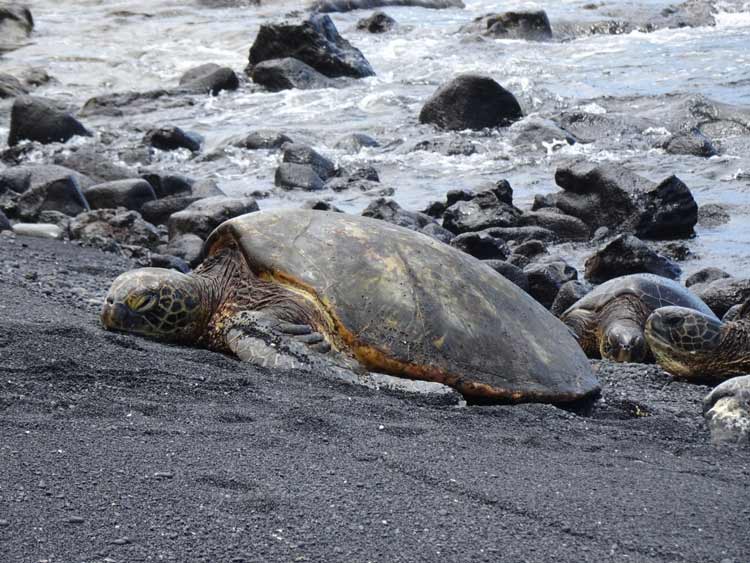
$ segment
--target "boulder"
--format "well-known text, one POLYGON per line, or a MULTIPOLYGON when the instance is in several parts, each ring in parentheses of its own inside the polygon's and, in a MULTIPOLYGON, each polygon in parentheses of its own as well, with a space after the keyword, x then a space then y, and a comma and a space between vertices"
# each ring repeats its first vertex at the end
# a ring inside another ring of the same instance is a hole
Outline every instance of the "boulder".
POLYGON ((122 245, 154 249, 160 241, 159 231, 151 224, 143 220, 139 213, 135 211, 125 211, 121 209, 100 209, 79 214, 70 221, 70 233, 71 239, 80 240, 85 244, 113 251, 122 245))
POLYGON ((75 170, 88 177, 96 183, 101 183, 126 179, 137 179, 138 175, 135 171, 111 161, 106 155, 103 147, 97 144, 87 144, 69 152, 54 156, 54 163, 75 170))
POLYGON ((577 280, 573 280, 565 283, 561 286, 550 308, 550 312, 558 318, 571 306, 590 292, 594 288, 591 284, 577 280))
POLYGON ((684 183, 675 176, 671 176, 657 184, 639 176, 616 164, 599 164, 580 161, 558 168, 555 174, 556 183, 564 189, 556 195, 556 206, 563 212, 578 218, 587 225, 592 233, 598 228, 604 226, 623 232, 632 233, 641 238, 656 239, 685 237, 690 236, 697 221, 697 205, 690 191, 684 183))
POLYGON ((381 7, 406 6, 426 8, 431 9, 464 8, 464 4, 462 0, 315 0, 311 6, 311 10, 322 13, 331 12, 345 12, 356 10, 371 9, 381 7))
POLYGON ((21 81, 9 74, 0 73, 0 99, 7 98, 14 98, 28 94, 28 91, 21 81))
POLYGON ((750 279, 746 278, 726 278, 716 280, 706 285, 701 284, 701 286, 695 285, 691 288, 709 307, 719 318, 723 317, 732 306, 743 303, 750 298, 750 279))
POLYGON ((353 133, 340 138, 335 144, 333 148, 354 154, 359 152, 364 148, 371 148, 380 146, 380 144, 373 138, 365 134, 359 133, 353 133))
POLYGON ((12 228, 10 222, 4 212, 0 210, 0 231, 3 231, 12 230, 12 228))
POLYGON ((315 89, 334 88, 338 85, 336 81, 320 73, 307 64, 295 58, 288 57, 281 59, 272 59, 260 62, 253 67, 250 75, 253 81, 272 92, 276 92, 288 89, 315 89))
POLYGON ((6 211, 13 217, 27 221, 36 221, 40 213, 44 211, 58 211, 67 215, 73 216, 89 209, 89 205, 77 180, 73 175, 56 178, 38 185, 25 191, 6 205, 6 211))
POLYGON ((706 204, 698 207, 698 212, 697 223, 703 227, 715 227, 731 222, 731 217, 725 207, 719 204, 706 204))
POLYGON ((529 283, 528 278, 521 268, 507 262, 499 260, 485 260, 482 262, 510 281, 528 293, 529 290, 529 283))
POLYGON ((261 62, 273 59, 295 58, 305 63, 320 73, 330 78, 346 76, 360 78, 374 75, 372 68, 362 53, 341 36, 329 16, 314 13, 308 20, 298 23, 263 24, 249 52, 249 72, 261 62))
POLYGON ((162 151, 170 151, 185 148, 192 152, 196 152, 200 151, 203 139, 200 135, 192 132, 187 132, 176 126, 167 126, 151 129, 145 134, 143 141, 146 144, 162 151))
POLYGON ((167 224, 169 217, 173 214, 183 210, 189 206, 203 198, 195 196, 189 195, 187 196, 174 196, 162 199, 158 199, 144 203, 140 209, 141 214, 145 220, 155 225, 163 225, 167 224))
MULTIPOLYGON (((254 198, 240 197, 216 196, 196 201, 183 210, 173 214, 169 219, 168 226, 170 240, 184 234, 191 233, 204 239, 221 223, 227 220, 243 214, 258 211, 259 208, 254 198)), ((169 251, 168 254, 180 255, 169 251)))
POLYGON ((507 244, 504 240, 492 236, 486 231, 469 232, 458 235, 451 240, 450 245, 481 260, 506 260, 510 254, 510 250, 507 244))
POLYGON ((419 122, 432 124, 442 129, 455 130, 492 128, 507 125, 522 118, 522 110, 515 97, 490 77, 473 74, 462 74, 442 86, 427 100, 419 115, 419 122))
POLYGON ((535 11, 512 11, 490 14, 478 17, 470 23, 460 28, 459 32, 470 33, 477 33, 481 35, 498 39, 521 39, 533 41, 546 41, 552 39, 552 31, 546 11, 540 10, 535 11))
POLYGON ((731 278, 731 275, 723 270, 713 267, 706 267, 690 275, 685 281, 685 285, 689 288, 694 285, 699 284, 708 284, 719 279, 731 278))
POLYGON ((378 11, 365 18, 360 19, 357 23, 357 29, 366 31, 372 33, 383 33, 392 30, 396 25, 396 21, 391 17, 382 11, 378 11))
POLYGON ((240 140, 233 143, 234 146, 248 150, 252 150, 267 149, 265 150, 280 149, 284 145, 288 143, 293 143, 292 139, 285 134, 279 131, 259 130, 250 133, 240 140))
POLYGON ((610 279, 621 276, 638 273, 649 273, 672 279, 678 279, 681 274, 681 268, 669 259, 656 253, 637 237, 630 235, 620 235, 599 249, 585 261, 585 278, 594 283, 602 283, 610 279))
POLYGON ((562 213, 549 211, 533 211, 522 214, 519 219, 518 224, 521 226, 535 226, 544 228, 549 230, 556 234, 561 241, 579 241, 588 240, 590 236, 590 231, 587 225, 581 220, 573 216, 562 213))
POLYGON ((23 236, 61 240, 64 233, 62 228, 54 224, 36 223, 16 223, 12 229, 16 235, 23 236))
POLYGON ((317 174, 312 166, 308 164, 302 164, 282 162, 276 170, 274 180, 274 184, 283 189, 300 189, 308 191, 316 191, 324 189, 325 183, 321 177, 317 174))
POLYGON ((115 208, 122 207, 131 210, 139 211, 145 203, 156 200, 156 195, 151 185, 146 180, 138 179, 131 180, 121 180, 99 184, 84 189, 84 194, 92 209, 115 208))
POLYGON ((551 258, 548 262, 530 264, 523 269, 528 279, 529 285, 528 293, 543 305, 547 310, 551 307, 561 287, 567 282, 577 279, 578 275, 576 269, 560 259, 551 258))
POLYGON ((231 91, 239 88, 239 80, 237 75, 230 67, 223 67, 214 63, 207 63, 189 70, 183 74, 179 81, 179 85, 185 90, 196 93, 208 93, 215 95, 224 90, 231 91))
POLYGON ((44 144, 59 142, 65 142, 75 136, 91 136, 90 132, 73 116, 56 108, 52 103, 42 98, 31 96, 20 96, 15 99, 11 110, 10 129, 8 140, 8 145, 13 146, 24 140, 35 141, 44 144))
POLYGON ((370 203, 362 212, 363 216, 382 220, 406 228, 417 231, 421 230, 428 225, 435 222, 433 218, 419 212, 408 211, 404 209, 392 199, 378 198, 370 203))
POLYGON ((443 215, 443 226, 455 234, 473 231, 478 231, 494 227, 512 227, 518 225, 521 211, 510 204, 500 200, 494 191, 488 190, 480 193, 468 201, 458 201, 446 209, 443 215))
POLYGON ((202 238, 192 233, 185 233, 170 239, 169 243, 158 248, 160 252, 177 257, 185 261, 191 267, 195 267, 201 262, 202 256, 202 251, 204 242, 202 238))
POLYGON ((670 154, 687 155, 702 157, 709 157, 717 155, 718 151, 710 139, 705 136, 698 128, 693 128, 687 131, 683 131, 673 135, 666 140, 662 146, 666 152, 670 154))
POLYGON ((172 269, 184 273, 188 273, 190 270, 190 265, 183 259, 179 257, 171 255, 152 253, 150 256, 150 261, 149 266, 159 268, 172 269))
POLYGON ((34 188, 59 180, 71 177, 84 189, 96 183, 91 178, 74 170, 63 166, 47 164, 39 165, 24 165, 11 167, 0 171, 0 194, 7 191, 22 193, 34 188))
POLYGON ((174 196, 181 196, 183 197, 193 195, 193 189, 194 180, 185 176, 170 174, 163 174, 148 172, 142 176, 153 188, 157 198, 166 198, 174 196))
POLYGON ((291 143, 284 146, 282 160, 285 163, 291 163, 305 165, 309 165, 321 179, 326 180, 336 175, 338 171, 336 165, 329 159, 323 156, 311 147, 307 145, 299 143, 291 143))
POLYGON ((31 35, 34 27, 34 21, 31 12, 27 6, 21 4, 9 3, 3 3, 0 7, 0 53, 5 50, 9 50, 19 46, 31 35))

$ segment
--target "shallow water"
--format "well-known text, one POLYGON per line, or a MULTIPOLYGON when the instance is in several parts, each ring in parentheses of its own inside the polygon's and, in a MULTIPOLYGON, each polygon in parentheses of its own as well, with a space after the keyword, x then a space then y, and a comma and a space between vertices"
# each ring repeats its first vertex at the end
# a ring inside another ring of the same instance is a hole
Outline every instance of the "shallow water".
MULTIPOLYGON (((386 10, 400 24, 395 32, 377 35, 356 31, 356 22, 370 11, 330 14, 341 34, 362 50, 377 74, 340 89, 264 93, 245 83, 238 92, 191 98, 194 103, 121 118, 95 116, 82 120, 100 134, 118 135, 118 142, 138 146, 144 131, 155 125, 173 124, 203 134, 207 154, 229 137, 261 128, 282 129, 296 140, 307 142, 343 165, 368 164, 378 169, 383 185, 395 188, 394 198, 406 209, 421 209, 450 189, 475 187, 485 181, 506 178, 513 184, 517 206, 528 208, 535 194, 555 191, 554 170, 566 158, 583 155, 596 161, 616 161, 655 181, 676 173, 692 190, 699 204, 720 203, 728 207, 733 221, 717 228, 697 228, 698 236, 688 243, 697 257, 681 264, 687 273, 707 265, 719 266, 736 275, 750 275, 750 139, 721 139, 722 155, 708 159, 664 154, 649 141, 667 133, 662 129, 645 133, 639 143, 607 139, 550 150, 513 147, 510 132, 442 134, 446 138, 463 138, 477 145, 477 153, 466 157, 409 150, 419 141, 436 137, 434 129, 417 123, 420 106, 439 85, 457 73, 471 71, 489 74, 518 97, 527 114, 546 116, 581 105, 606 112, 596 101, 604 96, 653 96, 672 93, 700 94, 723 103, 750 106, 750 6, 741 2, 720 4, 716 26, 610 36, 595 36, 562 43, 540 43, 510 40, 471 41, 454 31, 475 17, 498 9, 496 1, 468 1, 465 9, 390 8, 386 10), (351 132, 368 133, 382 144, 353 156, 332 148, 338 139, 351 132)), ((275 2, 259 7, 210 9, 197 3, 162 0, 136 1, 36 0, 32 7, 37 26, 31 44, 0 58, 0 71, 14 72, 29 66, 43 66, 58 82, 39 88, 37 94, 66 100, 78 108, 92 95, 173 86, 184 71, 208 61, 231 66, 240 74, 259 25, 300 7, 298 2, 275 2)), ((214 177, 226 193, 239 194, 272 189, 279 153, 236 151, 227 158, 212 160, 192 157, 186 153, 160 153, 152 166, 196 177, 214 177)), ((653 0, 613 2, 595 10, 582 9, 587 0, 559 2, 505 2, 501 9, 544 8, 553 22, 593 20, 658 12, 670 3, 653 0)), ((328 198, 347 211, 361 211, 372 198, 358 192, 274 192, 260 203, 261 207, 298 206, 304 199, 328 198)), ((557 250, 578 265, 591 249, 564 245, 557 250)), ((0 104, 0 139, 7 137, 7 101, 0 104)))

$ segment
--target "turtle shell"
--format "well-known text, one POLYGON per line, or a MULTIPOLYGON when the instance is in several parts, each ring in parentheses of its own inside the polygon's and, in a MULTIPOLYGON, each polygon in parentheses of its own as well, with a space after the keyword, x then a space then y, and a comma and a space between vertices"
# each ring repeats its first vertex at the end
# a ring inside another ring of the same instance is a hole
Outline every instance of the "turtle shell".
POLYGON ((706 304, 689 290, 673 280, 652 274, 642 273, 628 275, 612 279, 598 286, 566 310, 561 316, 563 318, 573 311, 581 309, 588 311, 598 311, 614 298, 629 295, 635 296, 652 311, 661 307, 672 306, 678 306, 690 308, 711 316, 716 317, 706 304))
POLYGON ((280 210, 251 213, 226 221, 207 238, 204 254, 211 255, 235 240, 253 272, 263 279, 275 281, 310 300, 328 321, 324 329, 339 349, 348 350, 369 370, 446 383, 466 395, 505 401, 569 402, 597 392, 599 387, 585 356, 564 325, 522 290, 471 256, 420 233, 374 219, 340 213, 305 210, 280 210))

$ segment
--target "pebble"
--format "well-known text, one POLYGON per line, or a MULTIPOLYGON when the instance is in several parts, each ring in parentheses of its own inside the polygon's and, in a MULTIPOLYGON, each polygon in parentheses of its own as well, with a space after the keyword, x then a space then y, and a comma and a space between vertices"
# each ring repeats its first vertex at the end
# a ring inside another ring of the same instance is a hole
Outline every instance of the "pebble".
POLYGON ((84 517, 78 516, 72 516, 68 517, 67 522, 73 524, 77 524, 84 523, 85 521, 84 517))
POLYGON ((171 479, 175 476, 173 472, 163 471, 159 471, 161 472, 155 472, 154 475, 155 478, 164 479, 171 479))
POLYGON ((123 545, 130 544, 131 540, 126 536, 119 538, 112 541, 112 544, 117 545, 123 545))
POLYGON ((9 521, 4 519, 0 519, 0 527, 7 527, 11 524, 10 523, 9 521))

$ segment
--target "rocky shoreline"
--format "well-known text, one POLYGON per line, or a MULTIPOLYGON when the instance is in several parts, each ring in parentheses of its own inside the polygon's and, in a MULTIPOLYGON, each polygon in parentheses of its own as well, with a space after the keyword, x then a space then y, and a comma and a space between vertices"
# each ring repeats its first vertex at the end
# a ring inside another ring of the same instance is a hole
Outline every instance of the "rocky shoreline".
MULTIPOLYGON (((0 559, 4 561, 132 561, 401 560, 716 561, 737 563, 750 558, 747 497, 750 449, 712 444, 701 403, 711 387, 674 380, 656 366, 591 360, 602 387, 600 400, 572 412, 549 405, 469 405, 444 397, 350 385, 325 369, 274 371, 248 366, 220 354, 159 343, 101 330, 97 312, 114 276, 141 265, 189 271, 200 263, 203 243, 216 226, 231 218, 283 204, 340 213, 338 196, 367 199, 362 215, 412 229, 477 258, 527 292, 558 317, 597 285, 626 274, 650 273, 684 282, 719 317, 731 318, 750 297, 750 276, 713 267, 693 268, 696 230, 729 224, 736 209, 701 201, 700 192, 663 165, 656 180, 632 164, 585 151, 559 159, 572 146, 618 151, 645 150, 708 167, 713 158, 742 159, 750 138, 750 108, 684 92, 577 100, 577 105, 541 104, 479 72, 450 75, 409 110, 409 124, 419 136, 351 131, 320 146, 310 131, 254 127, 223 140, 209 139, 182 119, 150 119, 176 108, 220 104, 233 95, 350 89, 380 72, 328 14, 404 5, 445 10, 462 9, 461 1, 318 1, 313 13, 297 12, 261 23, 242 71, 215 63, 201 64, 155 90, 104 92, 82 102, 43 95, 53 78, 40 68, 0 75, 1 123, 9 132, 0 145, 0 409, 3 452, 0 475, 0 559), (530 205, 518 201, 511 180, 500 174, 480 184, 463 184, 409 210, 397 202, 397 188, 380 165, 383 155, 421 153, 468 159, 506 145, 555 169, 530 205), (269 180, 259 189, 226 195, 221 173, 241 158, 259 159, 269 180)), ((635 21, 608 10, 603 19, 568 22, 550 19, 544 11, 512 11, 480 16, 454 31, 468 43, 510 39, 560 43, 594 35, 644 34, 717 25, 714 3, 690 0, 635 21)), ((27 6, 0 5, 0 54, 22 48, 34 37, 35 19, 27 6)), ((407 33, 394 18, 380 11, 356 22, 356 33, 407 33)))

